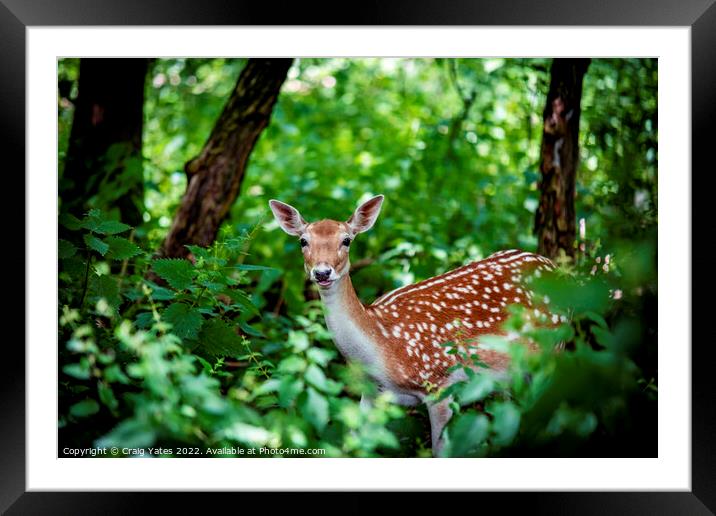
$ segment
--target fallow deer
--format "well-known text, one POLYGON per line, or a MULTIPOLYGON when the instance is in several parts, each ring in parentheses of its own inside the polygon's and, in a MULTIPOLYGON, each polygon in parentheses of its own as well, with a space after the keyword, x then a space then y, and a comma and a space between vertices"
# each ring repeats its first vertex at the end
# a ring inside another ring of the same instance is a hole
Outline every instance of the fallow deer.
MULTIPOLYGON (((537 268, 554 269, 554 263, 542 256, 517 250, 500 251, 484 259, 385 294, 369 305, 361 304, 350 279, 349 247, 355 236, 372 228, 380 212, 384 197, 379 195, 361 204, 346 222, 324 220, 308 223, 293 206, 271 199, 269 205, 280 227, 290 235, 298 237, 304 258, 304 268, 311 281, 316 283, 323 303, 326 322, 336 346, 348 361, 361 361, 380 389, 393 392, 397 403, 408 406, 426 402, 430 419, 433 455, 439 456, 443 443, 441 432, 452 415, 449 398, 433 403, 428 396, 429 387, 446 387, 466 377, 462 368, 448 371, 466 356, 450 352, 450 343, 459 338, 473 341, 484 334, 504 334, 500 327, 508 315, 507 305, 520 304, 542 314, 533 304, 531 292, 524 283, 523 275, 537 268)), ((479 344, 471 350, 491 371, 504 372, 508 366, 509 354, 492 349, 480 349, 479 344)), ((558 322, 555 315, 549 315, 552 323, 558 322)), ((361 405, 369 403, 364 395, 361 405)))

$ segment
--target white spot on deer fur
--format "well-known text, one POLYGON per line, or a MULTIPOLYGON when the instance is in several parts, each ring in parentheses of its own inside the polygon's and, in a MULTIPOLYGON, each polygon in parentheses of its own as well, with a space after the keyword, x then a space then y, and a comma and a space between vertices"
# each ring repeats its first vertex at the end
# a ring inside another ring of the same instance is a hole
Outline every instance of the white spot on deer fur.
POLYGON ((392 312, 392 316, 395 318, 398 318, 399 315, 398 312, 394 312, 396 311, 392 312))
POLYGON ((408 328, 412 329, 416 326, 415 325, 411 323, 411 324, 408 325, 408 328))
POLYGON ((440 357, 440 353, 438 352, 436 352, 433 354, 434 358, 438 358, 440 357))
POLYGON ((486 309, 484 310, 488 309, 488 305, 486 303, 482 303, 481 307, 483 308, 481 309, 486 309))
POLYGON ((428 362, 430 359, 428 355, 424 353, 423 353, 421 358, 424 362, 428 362))
POLYGON ((514 296, 514 300, 517 304, 518 303, 520 302, 520 298, 516 296, 515 298, 514 296))
POLYGON ((447 323, 445 326, 446 331, 447 330, 451 330, 453 329, 453 325, 451 323, 447 323))
POLYGON ((392 332, 394 337, 399 338, 400 336, 401 331, 400 327, 396 325, 395 327, 394 325, 392 332))
MULTIPOLYGON (((492 307, 490 310, 490 312, 495 313, 499 312, 499 308, 495 307, 492 307)), ((505 304, 503 303, 500 304, 503 306, 505 306, 505 304)))
POLYGON ((491 288, 487 287, 486 286, 485 291, 488 294, 492 292, 491 288))
POLYGON ((478 328, 482 328, 483 326, 483 322, 481 321, 477 321, 476 324, 478 328))
POLYGON ((553 323, 555 323, 556 324, 559 320, 559 316, 557 314, 553 314, 551 319, 553 323))
POLYGON ((465 326, 465 327, 469 328, 473 328, 472 322, 471 324, 469 321, 463 321, 463 323, 465 326))
POLYGON ((415 332, 415 339, 419 341, 420 339, 421 341, 421 334, 419 332, 415 332))
POLYGON ((430 330, 433 334, 437 330, 437 326, 435 324, 431 324, 430 326, 430 330))
POLYGON ((447 361, 443 361, 442 364, 443 367, 447 367, 448 366, 448 362, 447 361))

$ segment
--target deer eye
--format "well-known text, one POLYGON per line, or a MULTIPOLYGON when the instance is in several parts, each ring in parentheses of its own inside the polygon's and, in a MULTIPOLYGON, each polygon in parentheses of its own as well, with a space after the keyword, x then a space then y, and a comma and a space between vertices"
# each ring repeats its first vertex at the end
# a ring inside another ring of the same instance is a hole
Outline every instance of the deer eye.
POLYGON ((351 242, 350 238, 346 237, 343 241, 342 244, 347 247, 349 246, 351 242))
POLYGON ((300 246, 303 248, 307 246, 308 245, 308 241, 304 238, 301 238, 300 241, 300 246))

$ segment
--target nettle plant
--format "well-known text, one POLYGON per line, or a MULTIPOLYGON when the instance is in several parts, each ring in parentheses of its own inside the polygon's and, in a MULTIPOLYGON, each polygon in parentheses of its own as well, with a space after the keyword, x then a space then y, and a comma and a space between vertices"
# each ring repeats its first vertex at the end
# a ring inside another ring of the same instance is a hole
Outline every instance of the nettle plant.
POLYGON ((243 263, 252 234, 236 237, 226 233, 210 248, 188 246, 194 259, 155 259, 132 240, 133 228, 105 218, 95 209, 82 218, 62 216, 63 236, 59 244, 60 272, 60 428, 86 444, 88 438, 97 445, 136 448, 177 445, 253 448, 324 448, 328 456, 368 456, 399 447, 399 440, 385 425, 404 416, 404 412, 383 397, 368 411, 360 409, 356 399, 345 394, 359 392, 364 373, 335 363, 336 352, 325 346, 329 336, 319 321, 319 306, 309 304, 304 314, 289 318, 259 311, 264 293, 278 272, 262 266, 243 263), (251 274, 258 274, 261 278, 253 282, 251 274))

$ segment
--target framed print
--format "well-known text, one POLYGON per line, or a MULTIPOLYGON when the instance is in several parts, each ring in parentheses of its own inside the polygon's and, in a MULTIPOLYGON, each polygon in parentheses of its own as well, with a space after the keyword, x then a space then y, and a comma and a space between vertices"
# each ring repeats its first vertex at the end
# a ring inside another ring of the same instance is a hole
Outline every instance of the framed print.
POLYGON ((549 9, 530 5, 370 6, 349 19, 327 19, 325 11, 234 5, 180 3, 140 10, 109 1, 89 9, 71 0, 53 6, 3 0, 0 54, 4 65, 3 140, 23 177, 25 225, 9 223, 11 252, 25 267, 25 352, 8 349, 4 396, 4 479, 0 502, 11 513, 88 510, 126 512, 128 491, 392 491, 530 491, 505 503, 511 493, 491 494, 488 500, 550 513, 555 504, 581 512, 713 511, 713 387, 708 383, 709 341, 693 338, 691 288, 691 222, 710 220, 691 193, 692 168, 704 168, 706 142, 712 138, 714 66, 710 57, 716 9, 707 2, 583 6, 554 2, 549 9))

